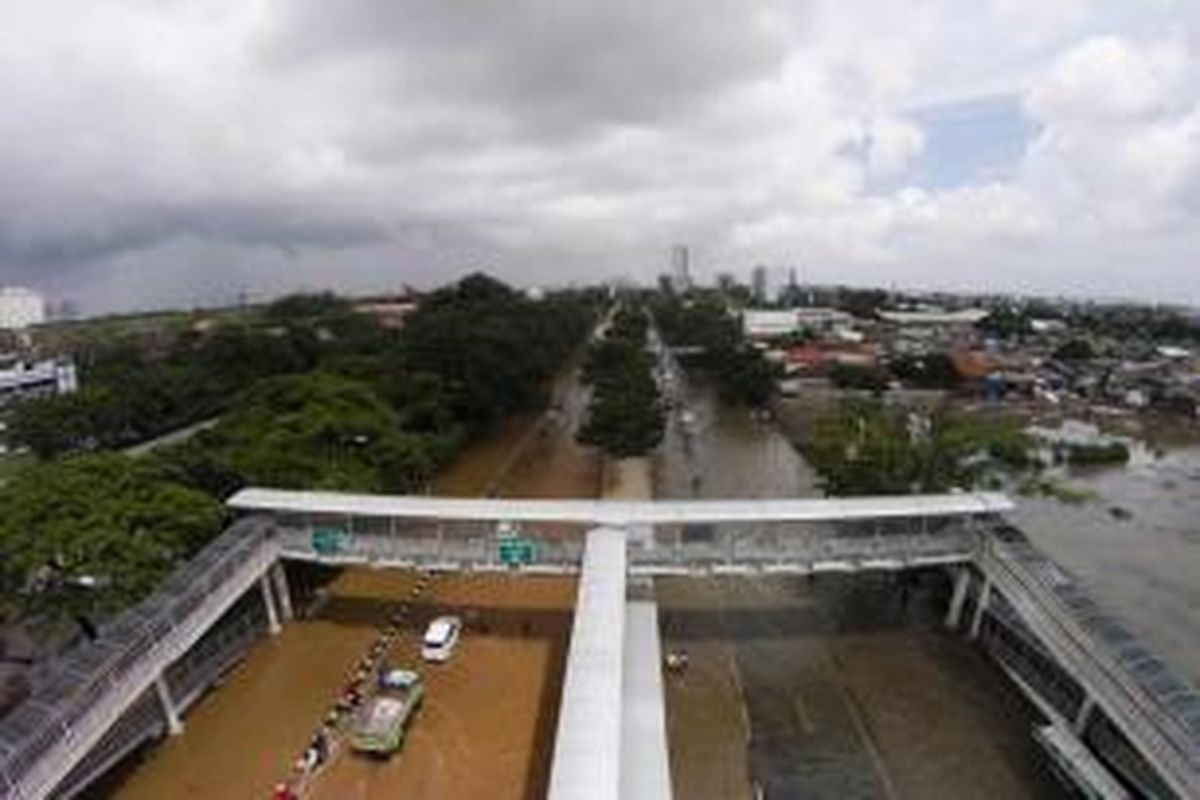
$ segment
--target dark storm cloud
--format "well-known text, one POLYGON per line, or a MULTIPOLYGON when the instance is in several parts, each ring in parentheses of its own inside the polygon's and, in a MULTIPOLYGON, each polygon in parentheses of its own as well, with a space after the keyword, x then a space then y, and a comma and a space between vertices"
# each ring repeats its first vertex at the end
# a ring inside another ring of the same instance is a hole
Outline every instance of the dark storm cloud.
POLYGON ((390 66, 395 88, 402 94, 435 96, 441 100, 487 106, 530 129, 521 134, 535 137, 611 123, 652 123, 669 118, 696 103, 709 102, 723 90, 777 71, 789 47, 787 32, 806 2, 785 13, 780 2, 747 4, 741 0, 705 0, 701 6, 691 0, 613 0, 599 3, 549 2, 542 0, 466 0, 459 2, 433 0, 299 0, 290 4, 263 48, 266 56, 288 65, 313 59, 362 58, 368 53, 390 66))
POLYGON ((157 246, 181 236, 259 247, 274 247, 284 250, 300 247, 309 247, 334 249, 380 242, 388 239, 388 233, 377 224, 361 220, 338 221, 319 211, 291 207, 286 204, 250 204, 231 201, 207 206, 133 207, 98 215, 91 223, 70 225, 56 231, 46 230, 21 231, 0 218, 0 263, 24 264, 28 273, 36 269, 107 258, 126 251, 157 246))

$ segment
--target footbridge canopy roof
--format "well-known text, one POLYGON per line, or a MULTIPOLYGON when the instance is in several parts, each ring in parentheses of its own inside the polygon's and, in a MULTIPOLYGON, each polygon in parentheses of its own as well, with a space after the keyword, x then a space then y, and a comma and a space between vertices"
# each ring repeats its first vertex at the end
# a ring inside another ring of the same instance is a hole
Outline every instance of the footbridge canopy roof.
POLYGON ((518 522, 564 522, 588 525, 667 524, 759 522, 811 522, 1000 514, 1015 508, 1010 498, 998 493, 970 493, 810 499, 738 499, 668 500, 648 501, 455 498, 361 494, 246 488, 232 495, 226 502, 234 510, 335 516, 462 520, 504 520, 518 522))

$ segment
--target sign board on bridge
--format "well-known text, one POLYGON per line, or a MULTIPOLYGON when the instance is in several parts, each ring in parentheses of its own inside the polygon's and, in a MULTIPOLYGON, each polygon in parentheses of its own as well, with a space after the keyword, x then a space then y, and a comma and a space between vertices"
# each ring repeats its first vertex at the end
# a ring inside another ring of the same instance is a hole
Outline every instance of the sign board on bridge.
POLYGON ((348 536, 344 530, 334 527, 317 527, 312 529, 311 543, 313 550, 322 555, 333 555, 343 550, 348 536))
POLYGON ((532 563, 536 556, 536 545, 534 541, 528 538, 512 536, 501 538, 498 543, 499 549, 499 560, 507 566, 520 566, 532 563))

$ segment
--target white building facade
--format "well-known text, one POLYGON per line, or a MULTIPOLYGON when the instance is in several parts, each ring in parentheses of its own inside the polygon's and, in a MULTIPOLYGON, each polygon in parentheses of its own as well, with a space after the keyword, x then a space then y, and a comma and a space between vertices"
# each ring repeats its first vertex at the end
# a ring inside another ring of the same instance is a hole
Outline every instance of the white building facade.
POLYGON ((0 329, 18 330, 42 323, 46 320, 46 303, 41 295, 29 289, 17 287, 0 287, 0 329))
POLYGON ((0 408, 14 402, 58 394, 70 394, 78 389, 78 380, 75 365, 69 361, 46 360, 32 363, 24 362, 16 362, 0 365, 0 408))

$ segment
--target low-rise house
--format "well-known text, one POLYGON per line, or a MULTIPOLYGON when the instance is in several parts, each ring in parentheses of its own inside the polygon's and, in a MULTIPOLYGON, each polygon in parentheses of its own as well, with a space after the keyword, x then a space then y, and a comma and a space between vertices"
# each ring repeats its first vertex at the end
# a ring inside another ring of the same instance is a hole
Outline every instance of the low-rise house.
POLYGON ((0 358, 0 408, 18 402, 33 398, 74 392, 77 388, 77 377, 74 362, 48 360, 29 362, 11 357, 0 358))
POLYGON ((851 315, 837 309, 818 307, 799 307, 787 309, 747 309, 742 312, 743 329, 747 338, 754 340, 767 340, 787 337, 805 332, 821 334, 848 329, 854 319, 851 315))
POLYGON ((790 374, 794 373, 815 374, 822 373, 836 364, 867 367, 877 366, 878 360, 878 348, 872 343, 826 342, 812 342, 788 348, 785 369, 790 374))
POLYGON ((412 296, 406 295, 398 296, 382 296, 362 298, 354 301, 353 306, 355 311, 375 317, 381 326, 391 328, 399 328, 403 326, 404 318, 417 309, 418 303, 412 296))

